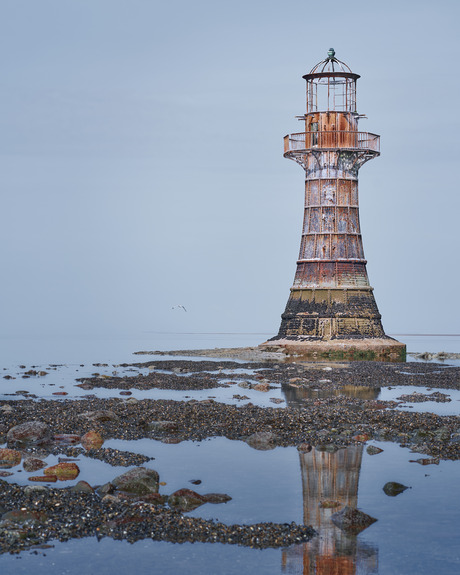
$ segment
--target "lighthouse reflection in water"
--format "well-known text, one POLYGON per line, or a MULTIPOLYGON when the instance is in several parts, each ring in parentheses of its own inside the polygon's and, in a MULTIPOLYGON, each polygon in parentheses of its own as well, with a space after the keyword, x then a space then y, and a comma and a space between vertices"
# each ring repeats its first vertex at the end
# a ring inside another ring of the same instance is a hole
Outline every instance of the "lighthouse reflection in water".
MULTIPOLYGON (((282 554, 282 572, 287 574, 318 575, 369 575, 378 573, 378 549, 360 540, 359 535, 349 534, 334 525, 331 518, 334 513, 347 506, 353 508, 358 507, 358 490, 363 451, 363 445, 356 445, 338 450, 332 446, 314 447, 308 452, 299 452, 303 499, 303 523, 312 526, 319 534, 309 542, 284 550, 282 554)), ((285 389, 286 400, 290 406, 298 406, 307 395, 315 394, 314 390, 296 389, 290 387, 285 389)), ((379 389, 361 388, 361 392, 371 395, 369 399, 378 397, 379 389)))

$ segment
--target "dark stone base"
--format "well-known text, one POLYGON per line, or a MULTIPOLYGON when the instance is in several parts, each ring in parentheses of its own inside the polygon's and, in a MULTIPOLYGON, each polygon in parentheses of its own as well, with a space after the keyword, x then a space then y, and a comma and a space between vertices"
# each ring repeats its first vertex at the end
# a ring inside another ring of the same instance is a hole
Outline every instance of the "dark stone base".
POLYGON ((274 338, 263 343, 259 347, 266 351, 279 351, 284 350, 289 355, 303 356, 308 358, 353 359, 396 361, 406 361, 406 345, 392 338, 385 336, 381 338, 357 338, 349 339, 341 338, 325 340, 313 339, 299 336, 295 338, 274 338))
POLYGON ((374 298, 372 288, 365 288, 327 289, 292 289, 285 311, 282 315, 282 320, 277 339, 291 338, 300 336, 318 340, 341 338, 386 338, 381 322, 381 317, 374 298))

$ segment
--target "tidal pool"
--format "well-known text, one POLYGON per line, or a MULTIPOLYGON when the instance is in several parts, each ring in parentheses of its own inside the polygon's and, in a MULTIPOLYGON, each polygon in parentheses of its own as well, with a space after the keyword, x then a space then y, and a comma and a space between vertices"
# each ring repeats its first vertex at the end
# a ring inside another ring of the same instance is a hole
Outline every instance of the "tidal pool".
MULTIPOLYGON (((145 389, 134 388, 125 389, 98 387, 88 390, 79 387, 80 379, 89 378, 98 373, 101 378, 114 376, 126 379, 140 375, 146 375, 151 373, 172 374, 172 370, 161 369, 161 363, 158 369, 131 367, 123 367, 118 364, 92 364, 88 365, 76 364, 48 365, 34 365, 33 369, 38 372, 45 372, 47 375, 23 377, 33 366, 13 366, 0 372, 3 379, 7 376, 12 378, 4 381, 0 380, 0 400, 14 400, 27 398, 56 400, 73 399, 80 399, 93 396, 100 398, 125 397, 127 392, 137 399, 172 400, 194 399, 198 401, 211 398, 226 404, 238 404, 249 402, 264 407, 284 404, 284 400, 280 384, 272 385, 270 391, 265 393, 252 389, 259 381, 254 378, 255 370, 242 368, 228 369, 219 369, 219 360, 214 358, 205 359, 216 364, 216 368, 212 373, 219 376, 214 387, 202 389, 179 390, 150 387, 145 389), (230 380, 229 375, 233 376, 230 380)), ((192 372, 181 373, 174 372, 174 375, 185 378, 193 376, 192 372)), ((179 356, 171 359, 183 359, 200 361, 204 358, 183 358, 179 356)), ((158 361, 168 359, 167 356, 158 361)), ((201 373, 211 373, 205 370, 201 373)), ((239 360, 232 360, 237 364, 239 360)))
MULTIPOLYGON (((108 441, 107 446, 156 457, 145 465, 157 470, 164 485, 159 492, 170 493, 185 486, 202 493, 225 492, 233 498, 227 504, 206 504, 194 510, 190 515, 215 519, 227 524, 267 521, 311 524, 318 532, 318 536, 308 543, 284 549, 258 551, 231 545, 209 544, 176 544, 142 541, 131 544, 104 538, 99 541, 94 538, 64 542, 52 542, 53 548, 28 550, 16 555, 0 555, 1 573, 90 573, 124 572, 121 566, 135 564, 137 573, 237 573, 246 572, 269 573, 324 573, 323 565, 334 567, 336 573, 385 574, 455 573, 460 571, 460 537, 457 529, 460 519, 460 500, 458 493, 460 482, 460 462, 440 461, 438 465, 419 465, 414 462, 422 456, 390 442, 371 442, 384 451, 376 455, 369 455, 364 444, 330 452, 314 449, 304 454, 293 448, 278 447, 267 451, 254 450, 243 442, 219 438, 200 442, 185 442, 173 445, 147 439, 135 441, 108 441), (378 521, 356 536, 347 535, 332 523, 333 503, 360 508, 378 521), (409 488, 393 498, 385 494, 382 487, 389 481, 398 481, 409 488), (190 480, 201 480, 200 485, 190 485, 190 480)), ((81 477, 92 484, 109 480, 126 469, 81 457, 81 477)))

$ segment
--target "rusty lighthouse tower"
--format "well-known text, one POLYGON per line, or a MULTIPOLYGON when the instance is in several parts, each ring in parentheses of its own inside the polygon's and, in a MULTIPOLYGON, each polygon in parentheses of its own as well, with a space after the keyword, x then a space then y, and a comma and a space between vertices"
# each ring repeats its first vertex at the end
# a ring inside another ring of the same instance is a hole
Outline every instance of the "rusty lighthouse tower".
POLYGON ((300 117, 305 124, 305 131, 284 137, 284 157, 294 160, 305 170, 305 205, 300 250, 295 277, 278 335, 262 345, 284 347, 289 351, 303 354, 360 356, 365 357, 405 357, 405 345, 385 335, 380 316, 368 278, 360 228, 358 197, 358 171, 366 162, 380 155, 380 140, 379 135, 358 131, 358 120, 363 116, 357 113, 356 86, 359 75, 335 57, 335 50, 329 49, 327 58, 302 77, 306 80, 306 113, 300 117))

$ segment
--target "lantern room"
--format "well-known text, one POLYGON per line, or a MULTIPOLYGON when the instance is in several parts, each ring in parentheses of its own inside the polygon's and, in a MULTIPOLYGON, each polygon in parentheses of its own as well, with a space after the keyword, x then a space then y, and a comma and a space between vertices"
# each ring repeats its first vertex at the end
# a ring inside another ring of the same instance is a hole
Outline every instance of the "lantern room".
POLYGON ((326 59, 315 65, 309 73, 303 76, 307 83, 306 89, 307 101, 307 114, 320 111, 335 111, 356 113, 356 84, 357 80, 360 76, 352 72, 350 68, 343 62, 335 58, 335 50, 330 48, 326 59))

